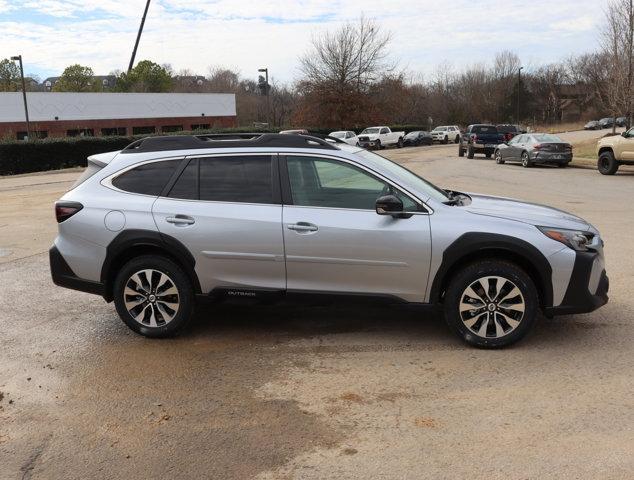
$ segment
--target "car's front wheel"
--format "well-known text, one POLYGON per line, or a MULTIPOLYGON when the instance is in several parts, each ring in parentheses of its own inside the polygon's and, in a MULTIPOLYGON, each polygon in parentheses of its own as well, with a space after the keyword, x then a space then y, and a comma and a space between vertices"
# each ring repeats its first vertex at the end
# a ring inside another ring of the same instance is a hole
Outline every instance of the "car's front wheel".
POLYGON ((612 175, 616 173, 619 167, 619 164, 614 157, 613 153, 609 151, 605 151, 601 153, 598 159, 598 168, 599 172, 603 175, 612 175))
POLYGON ((539 301, 536 287, 526 272, 513 263, 495 260, 483 260, 467 266, 457 273, 450 282, 444 298, 444 310, 447 323, 464 341, 473 346, 488 348, 495 348, 509 345, 523 338, 530 330, 536 321, 539 301))
POLYGON ((172 336, 188 324, 192 315, 194 303, 194 294, 191 282, 186 274, 176 263, 166 257, 146 255, 135 258, 124 265, 117 275, 114 285, 114 303, 120 317, 129 328, 142 335, 155 338, 172 336))

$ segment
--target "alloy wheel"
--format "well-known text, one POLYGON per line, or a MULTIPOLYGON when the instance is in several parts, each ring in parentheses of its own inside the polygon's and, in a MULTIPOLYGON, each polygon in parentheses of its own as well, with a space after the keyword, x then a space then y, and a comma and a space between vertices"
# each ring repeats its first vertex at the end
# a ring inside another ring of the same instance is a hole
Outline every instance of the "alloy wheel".
POLYGON ((178 311, 180 302, 179 292, 173 280, 165 273, 152 269, 144 269, 133 274, 126 283, 123 294, 125 307, 132 318, 141 325, 148 327, 160 327, 164 326, 174 319, 178 311))
POLYGON ((520 324, 524 316, 526 306, 524 297, 517 285, 508 279, 498 276, 487 276, 480 278, 468 286, 463 292, 460 298, 459 311, 462 322, 473 334, 483 338, 501 338, 513 332, 520 324))

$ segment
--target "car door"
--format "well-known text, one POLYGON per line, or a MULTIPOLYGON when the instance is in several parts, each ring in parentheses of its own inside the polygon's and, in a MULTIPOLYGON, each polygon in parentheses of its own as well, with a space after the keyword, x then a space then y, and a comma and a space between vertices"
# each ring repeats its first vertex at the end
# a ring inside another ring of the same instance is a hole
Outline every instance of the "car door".
POLYGON ((153 207, 154 219, 160 232, 183 243, 195 258, 195 268, 204 294, 221 287, 249 287, 282 290, 286 287, 283 240, 281 228, 282 208, 280 200, 277 158, 270 154, 222 154, 188 159, 188 163, 167 194, 158 198, 153 207))
POLYGON ((634 160, 634 127, 626 132, 620 140, 619 145, 621 152, 620 159, 625 160, 634 160))
POLYGON ((286 254, 287 288, 291 291, 330 292, 397 296, 408 301, 423 302, 429 269, 431 245, 429 216, 416 202, 389 183, 348 160, 310 155, 289 155, 282 158, 281 166, 282 188, 284 201, 283 214, 283 228, 286 254), (376 214, 375 199, 387 192, 393 192, 403 200, 405 209, 414 213, 408 218, 396 218, 376 214))
POLYGON ((527 135, 521 135, 512 139, 512 144, 511 148, 509 152, 509 160, 514 161, 521 161, 521 154, 524 148, 526 140, 527 135))

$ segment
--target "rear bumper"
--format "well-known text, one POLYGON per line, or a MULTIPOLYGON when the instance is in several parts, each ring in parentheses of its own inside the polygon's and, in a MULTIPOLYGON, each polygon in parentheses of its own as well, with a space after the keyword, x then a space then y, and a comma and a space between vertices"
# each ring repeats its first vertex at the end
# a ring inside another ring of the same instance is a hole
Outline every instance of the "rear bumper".
POLYGON ((557 164, 568 163, 572 161, 573 155, 570 153, 564 153, 552 152, 554 153, 546 152, 536 152, 531 155, 531 159, 535 162, 540 163, 553 163, 557 164))
POLYGON ((84 279, 77 277, 55 245, 49 251, 49 257, 52 280, 57 285, 62 287, 98 295, 104 296, 105 292, 104 284, 84 279))
POLYGON ((595 310, 608 303, 609 280, 605 270, 602 257, 596 252, 577 252, 574 265, 569 284, 562 302, 559 306, 544 309, 547 315, 557 315, 587 313, 595 310))

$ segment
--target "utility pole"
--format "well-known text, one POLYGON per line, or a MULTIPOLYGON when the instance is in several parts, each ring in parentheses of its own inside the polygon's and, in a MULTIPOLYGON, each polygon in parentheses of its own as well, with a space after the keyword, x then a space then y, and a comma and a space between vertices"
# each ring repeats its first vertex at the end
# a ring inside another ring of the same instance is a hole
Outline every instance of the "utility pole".
POLYGON ((137 50, 142 32, 144 27, 144 25, 151 0, 147 0, 145 8, 140 25, 132 54, 129 65, 127 73, 129 74, 132 69, 133 68, 137 50))
POLYGON ((23 66, 22 57, 23 56, 20 55, 11 57, 11 61, 18 61, 20 67, 21 81, 25 114, 26 120, 27 140, 30 140, 30 124, 28 111, 28 107, 26 93, 26 89, 24 73, 23 66))
POLYGON ((270 90, 269 81, 268 68, 261 68, 257 70, 259 71, 258 72, 265 73, 265 90, 267 105, 267 123, 269 128, 271 127, 270 116, 270 90))
POLYGON ((520 123, 520 109, 521 89, 521 72, 523 68, 524 67, 519 67, 518 72, 518 82, 517 103, 517 116, 516 118, 517 122, 518 127, 520 123))

